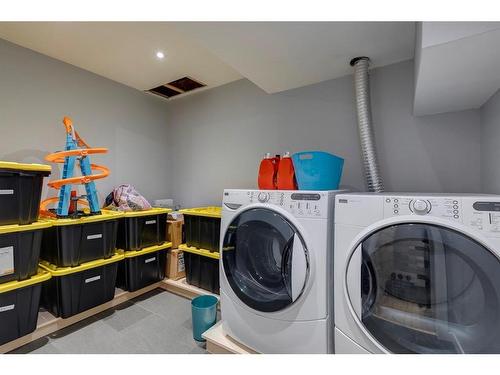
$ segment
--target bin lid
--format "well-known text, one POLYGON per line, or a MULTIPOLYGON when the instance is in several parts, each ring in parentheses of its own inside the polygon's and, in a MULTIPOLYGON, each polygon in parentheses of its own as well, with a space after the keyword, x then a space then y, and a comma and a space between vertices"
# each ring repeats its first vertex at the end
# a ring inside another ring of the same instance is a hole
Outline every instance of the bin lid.
POLYGON ((6 234, 10 233, 28 231, 32 231, 44 229, 52 226, 52 223, 42 220, 43 221, 38 221, 31 224, 23 225, 13 224, 15 225, 10 225, 0 226, 0 235, 2 234, 6 234))
POLYGON ((148 216, 153 215, 166 214, 172 211, 172 209, 164 208, 154 207, 152 208, 147 210, 137 211, 132 211, 124 212, 124 217, 128 218, 131 217, 135 217, 148 216))
POLYGON ((20 281, 14 281, 0 284, 0 294, 3 293, 26 287, 40 283, 48 280, 53 276, 48 272, 40 267, 37 274, 28 279, 20 281))
POLYGON ((79 225, 97 222, 118 219, 124 216, 123 212, 117 211, 105 210, 101 210, 101 215, 93 215, 85 216, 77 218, 44 218, 41 220, 51 222, 53 226, 79 225))
POLYGON ((201 207, 195 208, 183 209, 178 212, 180 212, 186 215, 199 216, 217 218, 221 218, 221 215, 222 207, 216 206, 210 206, 208 207, 201 207))
POLYGON ((197 247, 190 247, 185 244, 181 244, 180 246, 179 244, 179 250, 180 250, 191 253, 215 259, 220 259, 220 255, 219 252, 210 252, 209 250, 196 248, 197 247))
POLYGON ((0 161, 0 169, 20 170, 25 171, 51 172, 51 167, 50 165, 40 164, 36 164, 22 163, 12 162, 0 161))
POLYGON ((171 248, 172 244, 171 242, 165 242, 163 243, 164 244, 147 247, 137 251, 127 251, 119 250, 119 252, 123 254, 125 258, 131 258, 163 250, 171 248))
POLYGON ((83 263, 79 266, 73 267, 59 267, 46 261, 41 261, 39 264, 40 267, 47 271, 51 273, 52 276, 57 277, 64 276, 103 266, 120 261, 124 259, 123 253, 117 252, 110 258, 106 259, 101 259, 83 263))

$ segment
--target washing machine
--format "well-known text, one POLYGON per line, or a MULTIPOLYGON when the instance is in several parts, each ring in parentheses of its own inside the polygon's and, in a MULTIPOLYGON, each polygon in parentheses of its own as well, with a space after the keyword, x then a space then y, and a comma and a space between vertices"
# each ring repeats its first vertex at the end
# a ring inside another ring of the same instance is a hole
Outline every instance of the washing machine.
POLYGON ((375 194, 353 193, 336 195, 335 244, 335 330, 335 353, 500 353, 500 196, 385 193, 375 194))
POLYGON ((260 353, 332 353, 334 348, 333 327, 333 249, 334 203, 335 191, 298 191, 224 190, 221 229, 221 252, 220 271, 221 315, 224 329, 231 338, 260 353))

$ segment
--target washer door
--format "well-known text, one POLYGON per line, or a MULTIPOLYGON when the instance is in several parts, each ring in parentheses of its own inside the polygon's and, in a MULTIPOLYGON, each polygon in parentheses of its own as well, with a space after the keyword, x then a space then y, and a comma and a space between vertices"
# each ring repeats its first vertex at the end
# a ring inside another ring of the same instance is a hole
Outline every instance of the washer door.
POLYGON ((306 284, 309 272, 309 255, 303 239, 294 225, 278 212, 264 208, 255 208, 244 211, 236 216, 230 224, 224 236, 222 248, 222 258, 224 273, 232 289, 239 299, 252 309, 263 312, 274 312, 282 310, 294 303, 302 294, 306 284))
POLYGON ((489 249, 461 233, 445 227, 423 223, 406 223, 386 227, 373 233, 363 240, 350 259, 347 272, 348 296, 362 326, 377 343, 392 353, 500 353, 500 261, 489 249))

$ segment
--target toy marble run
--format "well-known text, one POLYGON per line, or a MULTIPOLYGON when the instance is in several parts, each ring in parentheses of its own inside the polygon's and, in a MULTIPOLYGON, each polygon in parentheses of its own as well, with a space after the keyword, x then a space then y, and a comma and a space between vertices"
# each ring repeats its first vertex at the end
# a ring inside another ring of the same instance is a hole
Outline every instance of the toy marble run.
POLYGON ((55 217, 62 218, 70 216, 70 208, 75 207, 72 214, 76 216, 80 215, 77 208, 78 203, 89 206, 90 211, 90 215, 96 215, 101 213, 100 211, 97 192, 94 181, 108 176, 110 172, 108 168, 101 165, 91 164, 90 159, 90 155, 95 154, 103 154, 108 152, 108 148, 91 148, 79 135, 74 128, 72 120, 68 117, 64 117, 63 122, 66 132, 66 143, 65 150, 47 155, 45 159, 50 162, 57 163, 63 163, 62 178, 48 183, 49 187, 59 190, 58 196, 46 199, 41 203, 40 211, 42 216, 55 217), (72 192, 71 188, 73 184, 80 184, 85 186, 86 191, 86 195, 76 196, 76 192, 72 192), (81 171, 81 176, 74 176, 74 169, 77 161, 81 171), (54 204, 57 203, 57 209, 53 210, 46 208, 50 204, 54 204), (94 171, 101 172, 97 174, 92 174, 94 171))

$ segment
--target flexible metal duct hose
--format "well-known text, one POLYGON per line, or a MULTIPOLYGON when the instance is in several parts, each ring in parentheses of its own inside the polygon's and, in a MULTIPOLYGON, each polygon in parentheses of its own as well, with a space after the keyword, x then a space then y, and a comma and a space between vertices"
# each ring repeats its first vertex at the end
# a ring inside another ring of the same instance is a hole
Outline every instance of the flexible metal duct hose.
POLYGON ((360 142, 367 186, 370 192, 383 192, 384 190, 382 179, 380 174, 376 151, 372 121, 370 98, 369 76, 368 69, 370 61, 368 57, 359 57, 351 60, 350 64, 354 67, 354 78, 355 96, 360 142))

